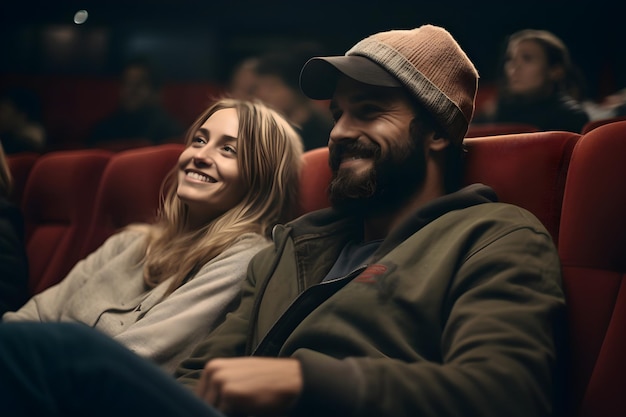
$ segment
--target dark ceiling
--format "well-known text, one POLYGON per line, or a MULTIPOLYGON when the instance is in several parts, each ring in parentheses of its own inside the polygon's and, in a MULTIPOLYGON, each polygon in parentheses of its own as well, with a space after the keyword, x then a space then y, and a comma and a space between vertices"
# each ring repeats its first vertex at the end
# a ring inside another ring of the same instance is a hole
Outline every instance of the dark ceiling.
POLYGON ((0 30, 6 40, 0 46, 13 52, 0 51, 1 55, 17 59, 27 53, 16 51, 20 44, 15 37, 28 31, 35 32, 51 25, 71 25, 76 10, 86 9, 90 16, 80 30, 103 28, 111 34, 113 49, 122 49, 125 41, 138 31, 189 39, 187 51, 197 50, 203 42, 214 44, 213 60, 218 60, 226 66, 244 55, 272 44, 297 40, 313 40, 323 45, 329 54, 340 54, 361 38, 375 32, 396 28, 411 28, 427 23, 444 26, 457 38, 479 69, 483 77, 490 78, 494 76, 499 50, 506 36, 516 30, 531 27, 552 30, 570 46, 573 58, 590 79, 598 79, 606 66, 618 69, 616 77, 623 78, 626 37, 621 27, 622 13, 613 5, 600 2, 552 1, 499 2, 417 1, 384 0, 288 1, 284 0, 242 1, 141 0, 117 1, 86 0, 80 1, 24 1, 8 2, 4 0, 0 6, 0 30))

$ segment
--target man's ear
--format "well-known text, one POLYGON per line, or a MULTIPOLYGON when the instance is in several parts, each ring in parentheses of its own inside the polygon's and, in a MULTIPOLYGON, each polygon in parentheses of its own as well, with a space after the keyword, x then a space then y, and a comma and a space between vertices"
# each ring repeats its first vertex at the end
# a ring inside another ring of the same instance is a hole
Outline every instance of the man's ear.
POLYGON ((431 151, 441 151, 447 147, 450 143, 449 139, 436 135, 438 134, 434 134, 428 138, 428 146, 431 151))

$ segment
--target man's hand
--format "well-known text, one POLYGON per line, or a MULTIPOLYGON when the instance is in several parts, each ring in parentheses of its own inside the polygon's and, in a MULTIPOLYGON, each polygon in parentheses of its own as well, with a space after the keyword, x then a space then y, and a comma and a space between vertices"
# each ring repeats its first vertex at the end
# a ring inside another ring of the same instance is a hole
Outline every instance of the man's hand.
POLYGON ((210 404, 225 414, 239 414, 261 416, 275 416, 286 415, 293 405, 300 394, 303 384, 300 363, 295 359, 288 359, 246 357, 244 358, 231 358, 210 360, 205 366, 200 380, 196 389, 197 394, 210 404))

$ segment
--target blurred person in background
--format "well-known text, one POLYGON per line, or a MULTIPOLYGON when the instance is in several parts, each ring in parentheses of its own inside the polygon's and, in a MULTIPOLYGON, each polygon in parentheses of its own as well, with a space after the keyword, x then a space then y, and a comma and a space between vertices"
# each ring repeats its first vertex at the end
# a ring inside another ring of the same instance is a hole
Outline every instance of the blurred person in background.
POLYGON ((0 93, 0 137, 6 154, 12 154, 25 151, 44 152, 46 145, 46 131, 41 122, 41 103, 37 94, 30 89, 19 87, 11 87, 0 93))
POLYGON ((3 148, 0 141, 0 315, 6 312, 20 307, 28 300, 28 287, 29 267, 24 238, 24 223, 22 213, 19 207, 9 198, 12 186, 12 177, 3 148))
POLYGON ((571 61, 569 50, 562 40, 552 33, 545 30, 526 29, 513 33, 508 39, 503 64, 503 77, 496 101, 490 106, 486 106, 481 114, 476 114, 473 123, 518 123, 532 125, 541 130, 561 130, 579 132, 590 119, 582 104, 584 93, 583 77, 571 61))
POLYGON ((254 96, 271 106, 286 116, 298 129, 303 141, 305 150, 328 146, 330 132, 333 126, 332 118, 328 110, 304 95, 299 86, 299 76, 300 70, 306 61, 318 52, 318 47, 307 44, 303 44, 279 51, 269 52, 260 56, 254 67, 256 74, 256 81, 254 91, 254 96))
POLYGON ((255 98, 255 93, 257 78, 255 68, 258 64, 259 59, 255 56, 250 56, 237 63, 232 70, 227 84, 228 95, 233 98, 247 100, 251 100, 255 98))
POLYGON ((148 58, 138 57, 128 62, 122 71, 119 104, 118 108, 111 114, 94 126, 87 142, 90 147, 108 147, 110 143, 116 146, 120 143, 141 140, 154 144, 172 140, 181 136, 184 132, 183 126, 163 108, 160 99, 160 94, 162 83, 156 67, 148 58))
POLYGON ((600 108, 605 111, 602 118, 610 118, 626 116, 626 88, 615 91, 608 95, 601 100, 599 104, 600 108))

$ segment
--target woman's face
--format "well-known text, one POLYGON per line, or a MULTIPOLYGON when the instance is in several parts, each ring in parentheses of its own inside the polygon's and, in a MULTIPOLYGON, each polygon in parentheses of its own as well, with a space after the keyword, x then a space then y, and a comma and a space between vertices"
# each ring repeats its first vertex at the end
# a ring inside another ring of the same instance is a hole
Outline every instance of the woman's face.
POLYGON ((195 226, 203 225, 232 208, 241 201, 247 191, 238 165, 237 144, 239 118, 236 109, 229 108, 216 111, 206 120, 195 134, 192 141, 179 157, 177 195, 189 208, 189 217, 190 225, 195 226))
POLYGON ((555 73, 549 66, 544 48, 537 42, 530 40, 524 40, 513 43, 508 47, 506 61, 504 67, 509 91, 514 94, 532 94, 551 91, 554 80, 555 73))

